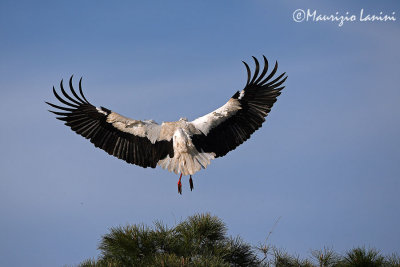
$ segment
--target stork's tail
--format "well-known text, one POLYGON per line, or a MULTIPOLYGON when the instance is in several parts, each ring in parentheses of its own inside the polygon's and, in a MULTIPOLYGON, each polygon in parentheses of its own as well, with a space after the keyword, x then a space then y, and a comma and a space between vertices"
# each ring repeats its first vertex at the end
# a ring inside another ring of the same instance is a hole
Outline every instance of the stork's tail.
POLYGON ((173 159, 168 156, 164 159, 159 161, 158 165, 167 170, 173 172, 177 174, 181 173, 184 175, 192 175, 203 168, 205 169, 211 162, 211 160, 215 158, 215 153, 210 153, 200 152, 196 151, 195 153, 175 153, 173 159))

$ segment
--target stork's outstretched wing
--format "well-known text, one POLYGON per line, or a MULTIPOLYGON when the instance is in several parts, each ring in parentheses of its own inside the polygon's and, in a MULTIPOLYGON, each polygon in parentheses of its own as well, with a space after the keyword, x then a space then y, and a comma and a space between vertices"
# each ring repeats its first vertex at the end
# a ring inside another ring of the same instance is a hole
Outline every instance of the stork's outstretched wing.
POLYGON ((46 102, 51 106, 62 111, 49 111, 59 116, 57 119, 65 121, 65 125, 69 126, 73 131, 89 140, 96 146, 104 150, 109 154, 130 163, 145 167, 150 167, 155 168, 158 161, 164 158, 168 155, 173 158, 173 146, 171 140, 160 140, 160 136, 161 126, 152 121, 140 121, 127 118, 122 116, 103 107, 97 108, 87 101, 82 91, 81 83, 82 79, 79 82, 79 90, 80 96, 76 93, 72 85, 72 77, 70 78, 69 85, 72 96, 64 90, 62 80, 60 84, 61 91, 65 99, 59 96, 53 86, 53 93, 60 102, 66 105, 65 107, 46 102))
POLYGON ((286 81, 285 73, 284 73, 275 78, 278 66, 276 62, 273 70, 267 76, 268 66, 268 60, 263 56, 265 66, 259 76, 260 65, 257 59, 253 57, 255 64, 255 71, 252 77, 249 66, 244 61, 248 75, 248 79, 245 87, 241 92, 237 91, 226 104, 218 109, 204 116, 192 121, 193 125, 203 133, 201 134, 193 134, 192 139, 193 143, 198 151, 213 152, 219 157, 226 155, 229 151, 233 150, 249 138, 257 129, 261 127, 276 100, 284 86, 280 86, 286 81))

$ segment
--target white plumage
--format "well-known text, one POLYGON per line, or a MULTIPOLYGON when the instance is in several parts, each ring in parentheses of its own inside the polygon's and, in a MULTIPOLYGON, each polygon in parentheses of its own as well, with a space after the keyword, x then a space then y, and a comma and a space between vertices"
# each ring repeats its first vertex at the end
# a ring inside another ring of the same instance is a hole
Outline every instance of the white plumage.
POLYGON ((192 175, 203 168, 207 167, 214 158, 223 156, 249 138, 251 134, 261 126, 284 86, 282 85, 286 79, 284 73, 275 78, 277 67, 276 62, 273 70, 267 75, 268 69, 268 60, 264 57, 264 68, 259 76, 260 67, 258 60, 253 57, 255 64, 254 75, 251 75, 249 66, 244 62, 247 70, 248 77, 246 85, 241 92, 236 92, 225 105, 206 115, 189 122, 185 118, 175 122, 164 122, 160 125, 151 120, 137 120, 128 118, 103 107, 96 107, 89 103, 83 94, 81 84, 82 78, 79 82, 79 89, 80 97, 74 90, 71 77, 69 85, 72 96, 64 90, 62 80, 60 84, 61 92, 65 98, 59 97, 53 86, 53 92, 57 99, 67 106, 60 106, 45 102, 51 106, 62 111, 52 111, 61 120, 75 132, 88 139, 96 146, 110 154, 131 163, 144 167, 156 167, 157 164, 166 169, 177 174, 192 175))

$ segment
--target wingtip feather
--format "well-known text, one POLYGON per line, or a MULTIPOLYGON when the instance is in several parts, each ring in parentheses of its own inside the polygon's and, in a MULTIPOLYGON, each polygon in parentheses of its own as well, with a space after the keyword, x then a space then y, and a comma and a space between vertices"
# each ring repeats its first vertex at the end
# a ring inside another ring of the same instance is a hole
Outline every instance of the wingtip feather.
POLYGON ((245 61, 242 61, 246 68, 248 77, 247 81, 246 86, 249 85, 251 77, 251 73, 250 69, 248 65, 245 61))

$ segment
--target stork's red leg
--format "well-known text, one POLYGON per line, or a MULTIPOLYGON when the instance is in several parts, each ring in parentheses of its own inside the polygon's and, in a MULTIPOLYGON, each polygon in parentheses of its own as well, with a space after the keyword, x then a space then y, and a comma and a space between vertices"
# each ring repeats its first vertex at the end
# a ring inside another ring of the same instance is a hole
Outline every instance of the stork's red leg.
POLYGON ((192 176, 190 175, 189 183, 190 185, 190 190, 192 191, 194 187, 193 184, 192 176))
POLYGON ((180 177, 178 183, 178 193, 181 194, 182 194, 182 183, 181 182, 182 174, 181 172, 180 177))

